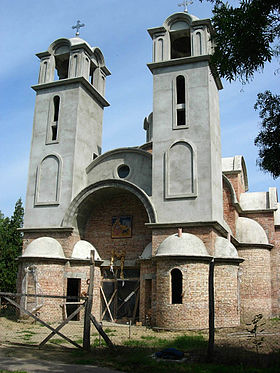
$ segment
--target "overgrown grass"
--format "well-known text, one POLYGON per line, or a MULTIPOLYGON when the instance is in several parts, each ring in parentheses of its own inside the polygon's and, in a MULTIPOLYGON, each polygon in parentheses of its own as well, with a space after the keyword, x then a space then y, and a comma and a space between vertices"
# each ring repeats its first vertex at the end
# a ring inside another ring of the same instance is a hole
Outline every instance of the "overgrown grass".
MULTIPOLYGON (((129 339, 124 342, 122 346, 117 346, 117 350, 113 352, 106 347, 99 347, 99 340, 97 337, 92 345, 93 349, 90 353, 83 351, 72 351, 72 363, 79 364, 92 364, 101 366, 105 366, 122 371, 137 373, 155 373, 153 372, 168 373, 174 372, 183 373, 256 373, 279 373, 279 367, 266 368, 254 367, 247 367, 234 361, 232 365, 221 364, 212 364, 200 363, 206 360, 207 342, 200 334, 195 336, 180 336, 174 339, 159 338, 155 336, 143 336, 138 339, 129 339), (182 362, 173 362, 153 359, 154 352, 169 347, 174 347, 184 352, 186 359, 182 362)), ((104 345, 103 339, 101 344, 104 345)))

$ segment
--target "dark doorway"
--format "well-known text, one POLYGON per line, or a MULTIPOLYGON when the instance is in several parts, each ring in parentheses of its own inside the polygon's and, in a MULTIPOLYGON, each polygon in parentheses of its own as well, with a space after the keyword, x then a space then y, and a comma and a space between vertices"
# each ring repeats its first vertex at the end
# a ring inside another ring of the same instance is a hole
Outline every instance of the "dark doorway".
POLYGON ((103 269, 103 281, 101 293, 102 295, 102 318, 105 320, 121 323, 126 323, 130 321, 134 324, 139 318, 139 269, 124 269, 124 279, 119 279, 119 269, 114 273, 107 269, 103 269))
MULTIPOLYGON (((67 281, 67 297, 75 297, 73 298, 67 298, 66 301, 67 302, 66 307, 66 312, 68 318, 79 306, 77 303, 79 302, 80 291, 81 287, 81 279, 73 278, 68 278, 67 281), (72 303, 74 304, 69 304, 72 303)), ((79 313, 71 320, 77 321, 81 318, 80 317, 79 313)))

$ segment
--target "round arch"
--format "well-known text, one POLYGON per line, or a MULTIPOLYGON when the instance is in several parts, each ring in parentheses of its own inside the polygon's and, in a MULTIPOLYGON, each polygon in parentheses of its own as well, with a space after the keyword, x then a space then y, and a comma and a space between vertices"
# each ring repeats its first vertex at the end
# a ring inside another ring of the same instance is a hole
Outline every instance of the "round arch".
POLYGON ((109 189, 114 190, 121 189, 131 193, 135 195, 142 203, 147 213, 148 218, 150 223, 156 223, 157 219, 155 210, 153 205, 150 199, 146 193, 135 185, 127 181, 121 180, 110 179, 98 182, 87 187, 83 190, 74 198, 66 212, 62 221, 61 226, 64 227, 74 227, 74 229, 79 230, 78 221, 79 215, 83 219, 87 214, 87 210, 91 207, 86 203, 91 197, 98 193, 107 192, 105 191, 109 189))

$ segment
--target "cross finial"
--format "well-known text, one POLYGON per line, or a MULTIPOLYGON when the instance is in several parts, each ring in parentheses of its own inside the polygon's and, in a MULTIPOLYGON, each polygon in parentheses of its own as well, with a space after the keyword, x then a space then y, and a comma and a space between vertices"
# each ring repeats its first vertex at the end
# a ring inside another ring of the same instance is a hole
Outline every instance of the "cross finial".
POLYGON ((184 8, 184 12, 188 13, 188 8, 187 10, 188 5, 194 4, 193 3, 193 1, 191 0, 187 0, 183 1, 184 2, 178 4, 179 7, 183 6, 184 8))
POLYGON ((80 33, 79 34, 79 30, 80 28, 85 26, 84 22, 82 25, 80 22, 80 20, 78 20, 76 25, 71 27, 73 28, 71 29, 77 29, 76 34, 77 38, 78 37, 80 33))

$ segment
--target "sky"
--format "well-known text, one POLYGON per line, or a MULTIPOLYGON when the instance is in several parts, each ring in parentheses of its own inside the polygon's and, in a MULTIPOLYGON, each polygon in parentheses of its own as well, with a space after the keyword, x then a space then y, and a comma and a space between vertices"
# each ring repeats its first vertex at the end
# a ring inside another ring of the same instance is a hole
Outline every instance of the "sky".
MULTIPOLYGON (((182 0, 79 0, 0 0, 1 11, 0 24, 1 41, 0 46, 0 127, 1 131, 0 142, 0 209, 5 216, 10 216, 13 212, 15 203, 20 197, 25 201, 30 147, 32 133, 35 93, 30 86, 37 84, 39 69, 39 60, 35 54, 46 50, 53 41, 61 37, 74 37, 75 31, 71 28, 79 20, 86 25, 80 31, 80 36, 92 46, 98 46, 104 54, 106 65, 113 74, 107 78, 105 95, 111 106, 105 109, 103 127, 103 143, 102 152, 118 147, 142 145, 145 141, 145 132, 143 128, 143 120, 152 110, 152 75, 146 64, 152 61, 152 40, 147 32, 148 28, 161 26, 168 16, 184 9, 177 6, 182 0)), ((279 179, 274 180, 270 175, 261 171, 256 164, 258 150, 254 145, 254 139, 258 133, 260 120, 257 113, 253 108, 258 93, 268 89, 279 94, 279 75, 274 75, 279 66, 278 60, 267 65, 262 73, 257 73, 251 83, 243 86, 238 82, 230 84, 223 81, 224 88, 220 93, 222 157, 241 155, 245 157, 249 181, 249 191, 267 191, 270 186, 279 186, 279 179)), ((200 18, 211 18, 211 4, 194 0, 188 11, 200 18)), ((229 1, 233 4, 239 1, 229 1)))

